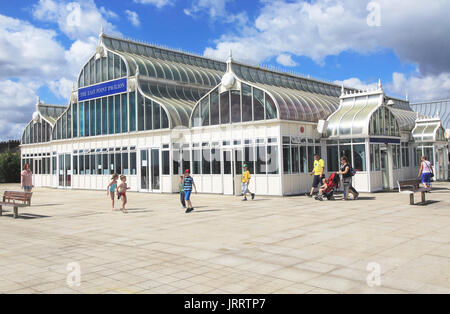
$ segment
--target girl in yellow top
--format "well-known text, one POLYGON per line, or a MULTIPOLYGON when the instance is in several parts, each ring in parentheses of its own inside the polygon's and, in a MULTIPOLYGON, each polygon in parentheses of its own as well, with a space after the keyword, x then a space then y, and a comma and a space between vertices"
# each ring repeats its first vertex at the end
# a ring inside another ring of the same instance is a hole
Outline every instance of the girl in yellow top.
POLYGON ((255 194, 250 192, 249 187, 251 177, 250 175, 250 171, 248 170, 248 166, 246 163, 244 166, 244 171, 242 177, 242 193, 243 197, 244 197, 242 201, 247 201, 247 194, 250 194, 252 198, 253 201, 255 197, 255 194))

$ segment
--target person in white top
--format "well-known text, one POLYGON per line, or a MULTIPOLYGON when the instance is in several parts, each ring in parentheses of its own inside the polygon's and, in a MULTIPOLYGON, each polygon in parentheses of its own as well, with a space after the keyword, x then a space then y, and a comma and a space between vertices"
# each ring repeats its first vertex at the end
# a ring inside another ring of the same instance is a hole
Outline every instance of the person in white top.
POLYGON ((426 188, 431 188, 431 183, 432 175, 434 174, 433 167, 430 161, 429 162, 425 156, 423 156, 422 159, 420 171, 418 176, 421 177, 422 183, 426 188))

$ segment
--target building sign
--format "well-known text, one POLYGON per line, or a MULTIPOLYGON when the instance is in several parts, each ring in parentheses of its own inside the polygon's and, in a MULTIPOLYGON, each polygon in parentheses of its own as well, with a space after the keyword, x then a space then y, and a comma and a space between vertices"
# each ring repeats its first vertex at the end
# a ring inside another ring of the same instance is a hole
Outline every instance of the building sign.
POLYGON ((401 140, 400 139, 384 138, 370 138, 370 143, 374 143, 389 144, 400 144, 401 142, 401 140))
POLYGON ((78 90, 78 101, 83 101, 91 99, 96 98, 112 95, 112 94, 123 93, 127 91, 127 79, 125 78, 92 86, 84 88, 78 90))

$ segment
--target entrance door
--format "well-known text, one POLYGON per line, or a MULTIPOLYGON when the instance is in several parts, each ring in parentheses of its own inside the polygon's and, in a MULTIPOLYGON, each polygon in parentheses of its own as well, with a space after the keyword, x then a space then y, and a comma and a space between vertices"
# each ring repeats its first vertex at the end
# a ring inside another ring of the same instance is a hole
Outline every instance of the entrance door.
POLYGON ((445 150, 442 148, 438 150, 438 165, 437 176, 437 180, 445 180, 445 150))
POLYGON ((388 154, 387 147, 381 147, 381 163, 382 179, 383 189, 389 189, 390 187, 390 171, 388 154))
POLYGON ((144 192, 156 191, 160 191, 160 177, 160 150, 158 149, 140 150, 141 162, 140 166, 141 174, 141 186, 140 190, 144 192))
POLYGON ((72 181, 71 160, 72 159, 70 154, 61 154, 63 155, 58 155, 58 177, 59 187, 64 188, 70 188, 71 186, 72 181))

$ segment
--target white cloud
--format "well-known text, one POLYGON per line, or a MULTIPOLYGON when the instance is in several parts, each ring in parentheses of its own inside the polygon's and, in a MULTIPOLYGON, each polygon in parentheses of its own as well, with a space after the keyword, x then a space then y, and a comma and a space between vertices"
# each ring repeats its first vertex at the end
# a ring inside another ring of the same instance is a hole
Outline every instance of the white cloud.
POLYGON ((38 4, 33 7, 33 16, 38 20, 46 22, 53 21, 57 23, 61 31, 70 38, 74 40, 85 40, 98 35, 102 26, 109 34, 119 34, 114 25, 106 19, 117 18, 115 13, 102 7, 98 8, 93 0, 80 0, 76 2, 70 2, 63 0, 39 0, 38 4))
POLYGON ((68 97, 72 91, 74 83, 74 82, 75 81, 64 78, 59 79, 61 80, 53 81, 48 83, 49 87, 53 94, 63 99, 69 98, 68 97))
POLYGON ((146 4, 151 4, 157 7, 158 8, 162 8, 169 5, 173 5, 173 1, 171 0, 134 0, 135 3, 146 4))
POLYGON ((196 17, 200 16, 204 14, 208 15, 212 20, 219 20, 226 23, 233 24, 238 28, 245 28, 249 20, 247 14, 244 12, 234 14, 227 10, 226 4, 235 0, 194 0, 190 8, 184 9, 184 13, 189 16, 196 17))
POLYGON ((324 0, 307 1, 303 0, 285 1, 262 1, 263 8, 250 27, 238 28, 232 33, 228 33, 217 39, 214 47, 205 48, 204 55, 223 59, 230 47, 233 49, 237 58, 247 62, 258 63, 266 61, 282 53, 309 57, 318 63, 323 64, 326 57, 348 51, 352 51, 364 54, 376 52, 385 49, 393 49, 403 62, 416 63, 423 74, 431 73, 436 74, 442 71, 450 72, 450 64, 447 59, 450 54, 450 20, 447 15, 450 10, 450 2, 445 0, 428 1, 418 0, 377 0, 381 9, 381 27, 370 27, 367 22, 368 14, 367 5, 370 1, 352 0, 342 0, 338 1, 324 0))
POLYGON ((35 109, 34 105, 37 103, 37 97, 35 88, 29 84, 7 80, 1 80, 0 83, 0 141, 12 139, 19 139, 22 133, 24 126, 31 120, 30 118, 35 109))
POLYGON ((446 72, 438 75, 412 76, 407 77, 404 73, 394 73, 393 76, 392 82, 386 86, 389 91, 398 95, 409 95, 409 99, 413 102, 447 99, 450 99, 450 73, 446 72))
POLYGON ((346 87, 350 88, 354 88, 360 90, 372 90, 378 88, 378 82, 367 83, 362 81, 358 78, 348 78, 350 79, 342 80, 343 81, 337 80, 332 83, 339 85, 343 85, 342 84, 346 87))
POLYGON ((125 12, 129 21, 132 22, 130 23, 136 27, 139 27, 141 23, 138 14, 136 12, 128 10, 125 11, 125 12))
POLYGON ((291 55, 287 54, 280 54, 277 58, 277 62, 282 65, 284 66, 293 67, 297 66, 298 64, 293 60, 291 55))
POLYGON ((16 78, 23 79, 27 78, 40 80, 50 78, 62 72, 61 68, 65 61, 64 54, 64 49, 55 39, 56 35, 55 31, 36 28, 27 22, 1 15, 0 16, 0 79, 11 78, 16 78))

